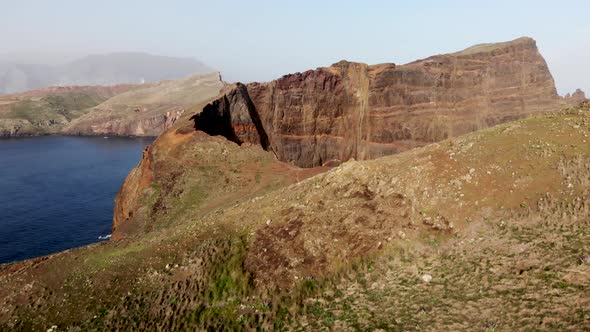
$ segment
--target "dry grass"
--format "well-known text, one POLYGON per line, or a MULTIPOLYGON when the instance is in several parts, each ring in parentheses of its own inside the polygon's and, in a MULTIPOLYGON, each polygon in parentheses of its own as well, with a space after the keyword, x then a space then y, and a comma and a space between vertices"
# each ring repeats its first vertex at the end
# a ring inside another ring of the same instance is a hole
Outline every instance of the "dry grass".
POLYGON ((590 113, 584 107, 561 113, 518 121, 400 154, 367 162, 348 162, 326 173, 289 185, 308 174, 278 162, 258 147, 233 145, 220 138, 207 138, 199 134, 166 134, 150 148, 152 178, 138 196, 129 225, 136 225, 125 240, 75 250, 46 259, 0 267, 0 326, 18 330, 79 327, 83 330, 370 330, 589 330, 589 223, 590 145, 584 141, 590 132, 590 113), (433 276, 430 282, 422 281, 425 274, 433 276))

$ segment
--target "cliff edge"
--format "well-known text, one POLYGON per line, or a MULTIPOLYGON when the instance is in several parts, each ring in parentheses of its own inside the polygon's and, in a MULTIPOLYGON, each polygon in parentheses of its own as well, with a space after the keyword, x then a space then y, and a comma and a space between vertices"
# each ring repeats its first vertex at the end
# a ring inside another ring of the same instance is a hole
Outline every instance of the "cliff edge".
POLYGON ((237 84, 236 87, 205 107, 202 113, 194 115, 195 128, 215 135, 219 134, 218 126, 230 126, 222 132, 234 132, 239 141, 255 143, 268 140, 268 149, 274 151, 279 159, 304 167, 318 166, 334 160, 367 159, 397 153, 459 135, 555 109, 559 101, 552 76, 533 39, 524 37, 510 42, 478 45, 457 53, 434 56, 403 65, 387 64, 370 65, 341 61, 331 66, 288 75, 268 83, 237 84), (222 116, 235 114, 229 123, 222 116), (221 116, 217 121, 214 114, 221 116))

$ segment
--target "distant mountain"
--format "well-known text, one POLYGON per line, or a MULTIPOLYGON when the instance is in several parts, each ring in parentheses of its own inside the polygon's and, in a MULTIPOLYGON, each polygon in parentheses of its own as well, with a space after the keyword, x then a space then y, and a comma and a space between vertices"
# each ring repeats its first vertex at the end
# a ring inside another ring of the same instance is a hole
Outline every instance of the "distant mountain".
POLYGON ((114 54, 91 55, 60 65, 48 65, 24 64, 17 61, 0 61, 0 94, 15 93, 49 86, 96 85, 110 85, 126 83, 140 83, 182 78, 192 74, 212 72, 213 70, 197 60, 190 58, 181 58, 162 56, 157 56, 144 53, 112 53, 114 54))

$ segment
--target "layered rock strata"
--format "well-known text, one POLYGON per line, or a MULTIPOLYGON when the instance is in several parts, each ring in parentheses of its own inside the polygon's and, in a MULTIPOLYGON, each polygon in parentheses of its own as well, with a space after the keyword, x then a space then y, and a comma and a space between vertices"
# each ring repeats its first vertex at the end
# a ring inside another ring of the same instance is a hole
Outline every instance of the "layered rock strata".
POLYGON ((288 75, 267 83, 239 84, 206 106, 201 113, 194 116, 195 128, 216 135, 223 135, 237 142, 263 143, 281 159, 303 167, 319 166, 333 160, 368 159, 396 153, 502 123, 555 109, 559 102, 552 76, 533 39, 521 38, 510 42, 477 45, 457 53, 438 55, 403 65, 387 64, 371 65, 342 61, 331 66, 288 75))

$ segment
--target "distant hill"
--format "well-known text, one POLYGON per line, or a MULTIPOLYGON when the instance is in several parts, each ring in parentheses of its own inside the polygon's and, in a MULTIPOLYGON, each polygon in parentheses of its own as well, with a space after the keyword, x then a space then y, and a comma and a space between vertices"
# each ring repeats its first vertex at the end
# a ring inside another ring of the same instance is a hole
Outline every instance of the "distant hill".
POLYGON ((112 86, 84 86, 54 87, 28 91, 24 93, 0 96, 0 137, 40 135, 50 134, 142 136, 156 136, 171 125, 190 107, 215 97, 223 86, 219 73, 214 72, 206 74, 198 74, 176 80, 166 80, 155 83, 137 84, 123 84, 112 86))
POLYGON ((120 85, 107 87, 99 86, 67 87, 53 87, 29 91, 24 93, 0 96, 0 137, 39 135, 59 133, 69 122, 87 113, 90 109, 114 96, 130 90, 143 88, 150 85, 120 85))
POLYGON ((223 86, 219 73, 212 73, 195 75, 177 80, 162 81, 156 84, 146 84, 138 89, 131 89, 126 92, 115 96, 92 108, 85 114, 69 123, 61 133, 73 135, 146 136, 157 136, 180 118, 185 111, 195 105, 200 104, 216 96, 223 86))
POLYGON ((152 55, 144 53, 111 53, 113 54, 91 55, 60 65, 23 64, 16 61, 0 61, 0 94, 14 93, 56 85, 64 86, 81 85, 112 85, 126 83, 132 83, 155 82, 163 80, 177 79, 193 74, 211 72, 211 68, 192 58, 182 58, 152 55))

